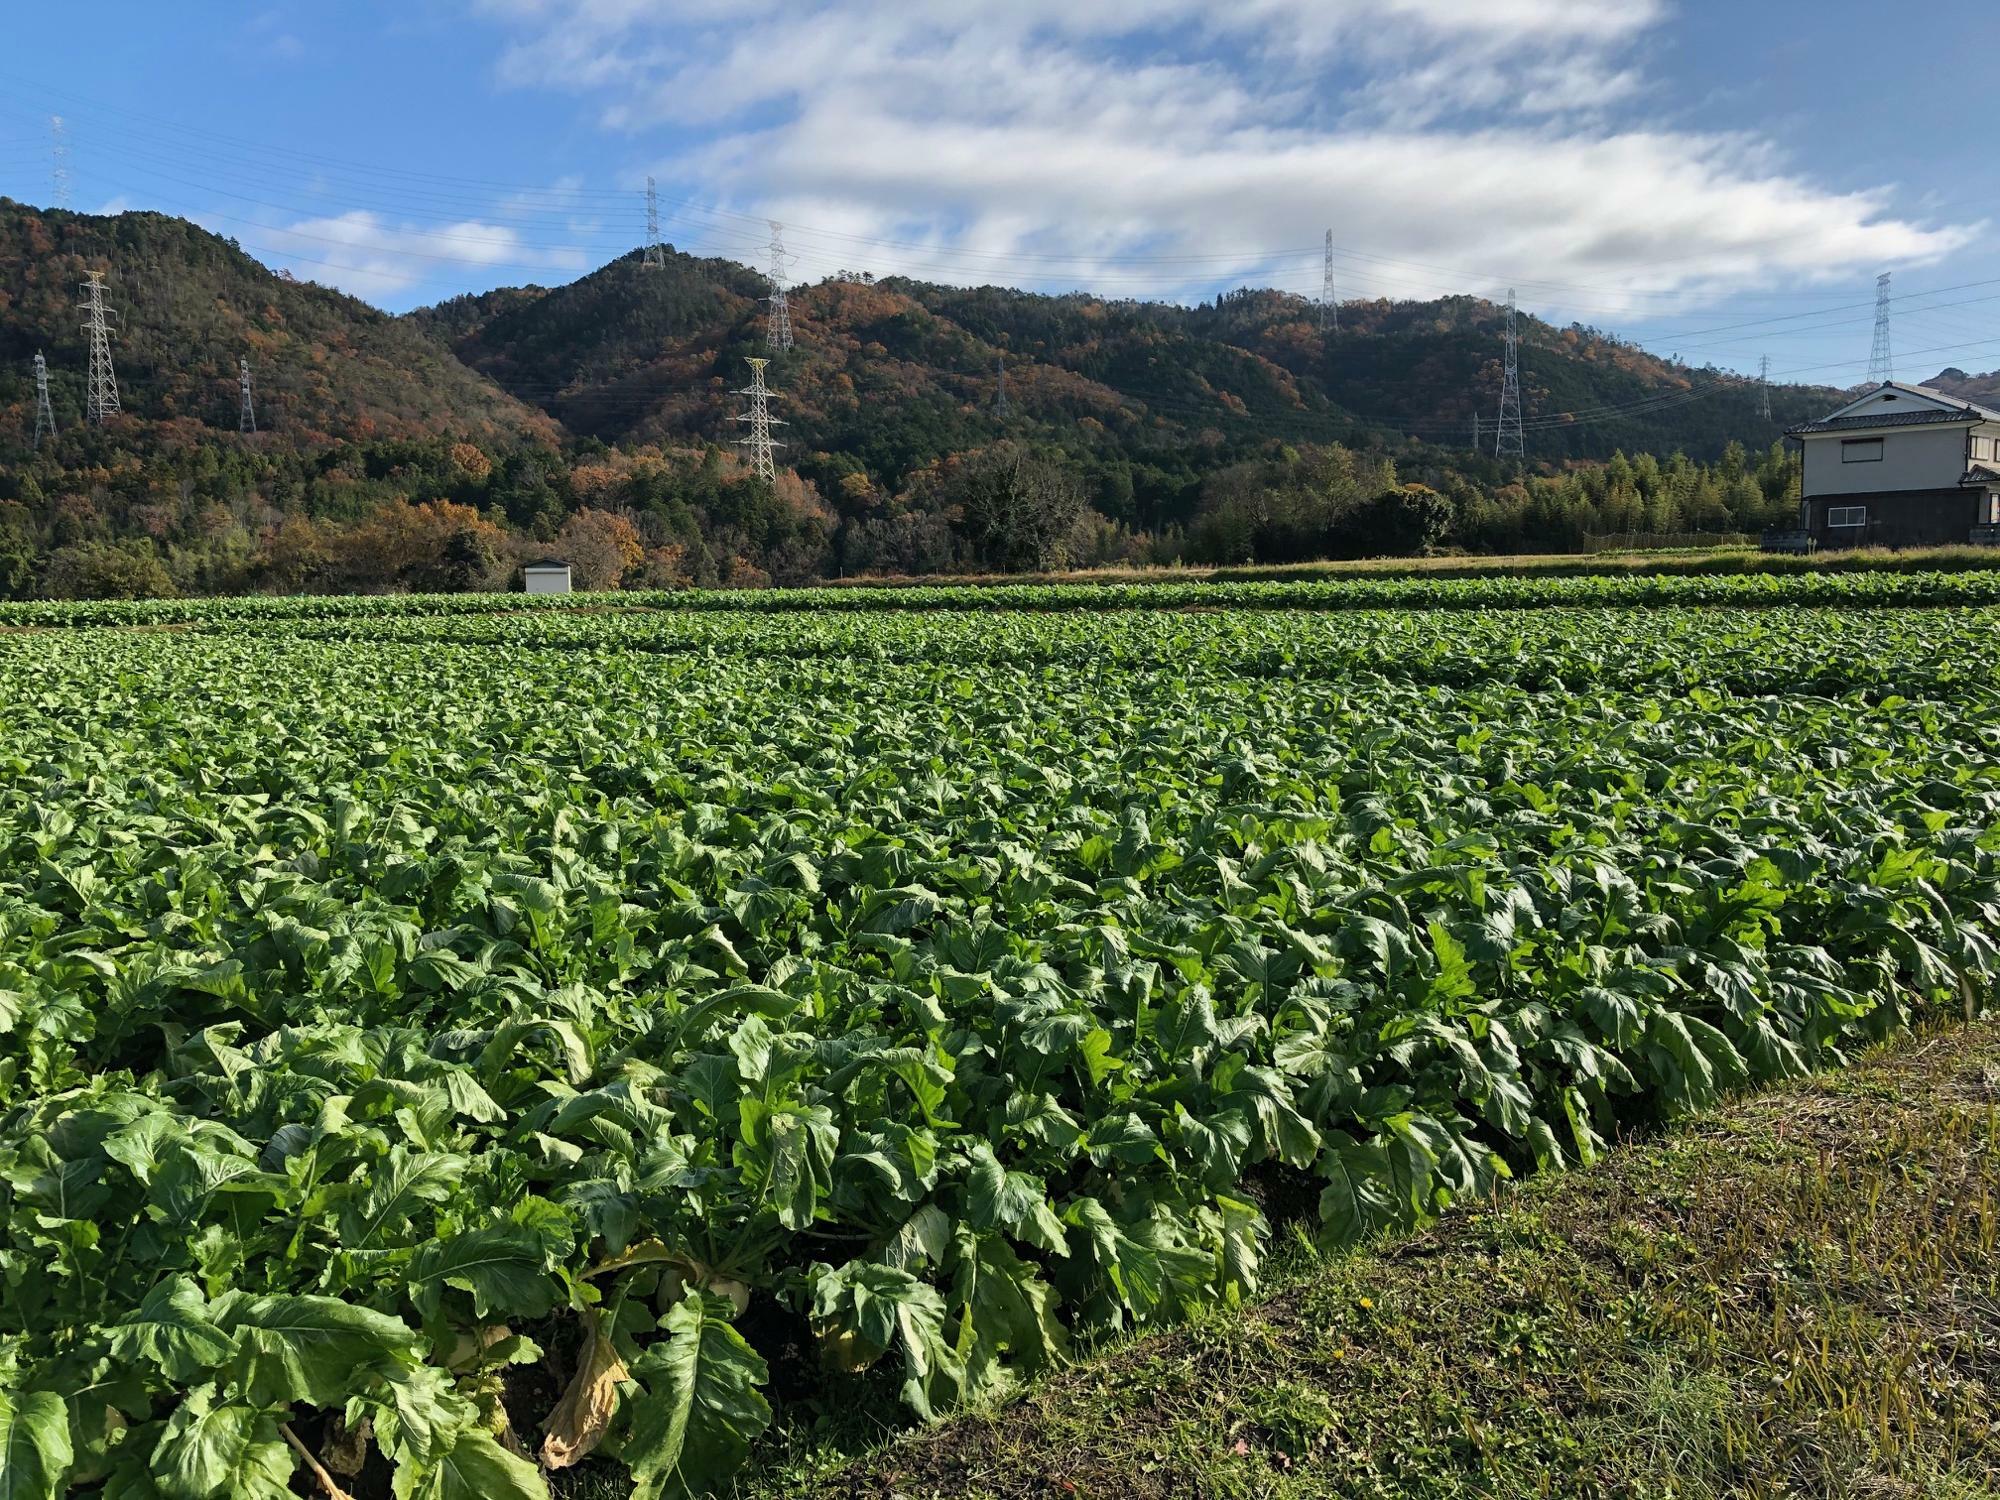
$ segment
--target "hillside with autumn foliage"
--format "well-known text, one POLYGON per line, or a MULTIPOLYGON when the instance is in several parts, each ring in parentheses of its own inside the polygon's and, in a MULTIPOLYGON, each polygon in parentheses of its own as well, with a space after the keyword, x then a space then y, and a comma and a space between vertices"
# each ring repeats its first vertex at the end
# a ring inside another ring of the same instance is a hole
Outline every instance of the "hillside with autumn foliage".
MULTIPOLYGON (((1469 449, 1477 413, 1489 440, 1499 397, 1504 309, 1477 298, 1343 304, 1338 332, 1322 332, 1315 306, 1285 293, 1252 289, 1193 307, 890 280, 867 284, 831 280, 790 293, 795 348, 774 358, 767 379, 782 396, 787 462, 828 491, 849 482, 891 487, 927 465, 1006 437, 1057 444, 1098 477, 1099 488, 1134 500, 1117 518, 1150 525, 1169 520, 1213 469, 1278 444, 1330 443, 1469 449), (1007 408, 999 410, 999 369, 1005 363, 1007 408)), ((576 433, 608 442, 727 440, 751 356, 765 356, 765 278, 742 265, 667 251, 665 267, 646 267, 636 252, 562 288, 463 298, 413 315, 472 367, 576 433)), ((1766 448, 1788 424, 1823 412, 1833 393, 1816 387, 1777 388, 1770 420, 1758 415, 1755 386, 1736 377, 1674 364, 1596 331, 1521 317, 1524 414, 1534 460, 1557 464, 1643 450, 1717 459, 1730 442, 1766 448)))
POLYGON ((1955 367, 1948 367, 1932 378, 1918 383, 1964 400, 1994 408, 2000 408, 2000 370, 1982 373, 1971 373, 1955 367))
POLYGON ((34 428, 30 363, 38 350, 47 358, 52 402, 59 431, 82 423, 87 356, 78 289, 89 271, 105 272, 107 305, 112 311, 114 365, 126 412, 111 428, 136 449, 183 445, 238 428, 238 360, 251 361, 259 425, 303 446, 447 436, 485 442, 558 441, 558 427, 544 415, 473 374, 418 329, 341 292, 274 274, 229 242, 184 220, 150 212, 97 217, 0 201, 0 396, 0 448, 28 443, 34 428))
POLYGON ((562 553, 589 587, 810 580, 837 575, 1178 562, 1274 562, 1432 550, 1574 550, 1606 537, 1742 534, 1786 517, 1795 466, 1774 442, 1781 423, 1825 409, 1832 392, 1783 388, 1765 421, 1741 379, 1662 361, 1600 333, 1521 319, 1528 462, 1471 450, 1472 413, 1497 408, 1502 310, 1478 299, 1343 305, 1337 334, 1296 296, 1249 290, 1192 307, 894 281, 828 281, 791 294, 795 347, 769 364, 781 442, 776 483, 758 480, 738 447, 749 359, 766 357, 767 282, 751 268, 672 252, 655 268, 634 252, 566 286, 498 288, 393 318, 347 295, 269 271, 228 240, 163 214, 79 215, 0 206, 0 596, 509 587, 524 559, 562 553), (90 269, 105 271, 123 412, 100 425, 81 421, 85 352, 74 287, 90 269), (47 352, 58 433, 36 444, 32 354, 47 352), (252 361, 259 430, 237 432, 237 358, 252 361))

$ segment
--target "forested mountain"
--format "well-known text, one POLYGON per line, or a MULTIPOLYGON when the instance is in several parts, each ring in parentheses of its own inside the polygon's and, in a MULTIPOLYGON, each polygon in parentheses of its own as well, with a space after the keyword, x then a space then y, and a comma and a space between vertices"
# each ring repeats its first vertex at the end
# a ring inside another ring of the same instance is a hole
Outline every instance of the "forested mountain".
POLYGON ((1959 398, 1990 407, 2000 408, 2000 370, 1981 374, 1971 374, 1955 367, 1949 367, 1933 378, 1919 383, 1959 398))
POLYGON ((1827 409, 1832 391, 1774 389, 1774 420, 1760 420, 1749 382, 1671 364, 1596 332, 1520 319, 1527 463, 1471 450, 1472 418, 1498 408, 1502 310, 1477 299, 1343 305, 1338 333, 1321 333, 1316 307, 1280 292, 1246 291, 1191 307, 898 281, 827 281, 791 295, 796 347, 769 366, 784 446, 776 485, 757 480, 736 446, 749 358, 767 355, 765 278, 743 265, 669 252, 659 268, 633 253, 567 286, 492 289, 393 319, 348 296, 268 271, 227 240, 157 213, 90 217, 0 201, 0 594, 495 586, 540 549, 562 550, 594 586, 1121 562, 1273 561, 1422 549, 1565 550, 1611 535, 1747 532, 1790 515, 1795 466, 1773 443, 1783 424, 1827 409), (86 353, 75 287, 89 270, 105 270, 124 414, 98 427, 80 422, 86 353), (35 350, 48 354, 60 437, 31 452, 35 350), (237 434, 236 360, 253 364, 260 431, 237 434))
MULTIPOLYGON (((774 361, 769 378, 786 403, 788 460, 824 486, 857 471, 888 485, 932 460, 1008 435, 1056 442, 1093 470, 1122 472, 1144 499, 1134 519, 1155 517, 1204 472, 1275 441, 1377 445, 1409 438, 1443 447, 1469 447, 1476 413, 1489 440, 1500 391, 1502 309, 1476 298, 1344 304, 1338 333, 1322 333, 1314 306, 1286 293, 1248 290, 1196 307, 1031 294, 998 287, 962 289, 894 279, 875 283, 825 282, 791 294, 796 349, 774 361), (1008 416, 995 412, 1001 362, 1007 364, 1008 416)), ((665 268, 646 268, 634 253, 564 288, 459 300, 411 316, 439 333, 469 365, 562 420, 572 432, 611 442, 726 437, 750 357, 763 349, 765 280, 743 266, 668 252, 665 268)), ((1760 419, 1750 382, 1669 363, 1589 329, 1556 327, 1521 317, 1524 410, 1532 459, 1559 462, 1645 449, 1714 459, 1731 440, 1762 448, 1790 423, 1822 412, 1834 394, 1818 387, 1775 389, 1772 420, 1760 419)))
MULTIPOLYGON (((33 430, 28 365, 36 349, 48 353, 58 424, 80 420, 85 354, 75 289, 88 269, 107 270, 117 369, 127 408, 148 441, 168 443, 236 427, 236 359, 250 357, 262 426, 296 444, 449 436, 503 444, 513 440, 730 441, 749 355, 764 353, 765 278, 737 263, 667 252, 665 267, 647 268, 636 251, 562 288, 497 288, 394 319, 336 291, 273 274, 225 240, 182 220, 147 212, 97 218, 0 200, 0 263, 19 270, 0 281, 0 444, 33 430)), ((1469 445, 1476 414, 1488 431, 1499 398, 1501 309, 1477 298, 1343 304, 1338 333, 1322 333, 1312 304, 1273 290, 1244 291, 1193 307, 891 281, 804 286, 790 299, 798 347, 775 362, 769 378, 787 404, 789 460, 823 483, 863 471, 877 487, 1003 435, 1055 441, 1094 468, 1131 472, 1140 490, 1172 491, 1270 441, 1469 445), (1010 415, 996 413, 997 370, 1005 360, 1010 415)), ((1774 421, 1761 421, 1746 381, 1674 365, 1593 331, 1521 317, 1523 392, 1531 461, 1605 458, 1622 449, 1715 458, 1729 440, 1762 448, 1790 422, 1823 410, 1832 393, 1798 386, 1773 390, 1774 421)))
MULTIPOLYGON (((1371 430, 1469 443, 1474 411, 1489 424, 1499 400, 1503 309, 1477 298, 1343 304, 1338 332, 1322 335, 1315 306, 1284 292, 1251 289, 1193 307, 891 280, 823 283, 791 292, 798 347, 783 364, 791 388, 869 384, 874 363, 921 406, 991 406, 999 358, 1006 356, 1013 414, 1023 422, 1099 416, 1114 407, 1186 437, 1206 430, 1324 440, 1371 430)), ((610 440, 696 426, 719 415, 709 400, 745 373, 715 365, 761 350, 764 277, 734 263, 669 253, 665 268, 646 268, 635 253, 565 288, 463 298, 411 315, 447 337, 465 361, 584 432, 610 440)), ((1522 403, 1538 457, 1605 458, 1621 447, 1679 448, 1710 457, 1731 440, 1761 443, 1826 403, 1825 388, 1778 387, 1769 424, 1743 420, 1755 393, 1745 380, 1678 366, 1594 330, 1555 327, 1522 315, 1522 403)), ((863 401, 874 423, 899 419, 863 401)))
POLYGON ((312 446, 343 441, 452 436, 480 441, 559 440, 554 422, 474 375, 420 329, 339 292, 276 275, 228 242, 182 219, 147 212, 104 217, 34 208, 0 197, 0 450, 28 443, 34 422, 31 362, 37 350, 46 355, 57 427, 70 432, 82 422, 87 351, 77 288, 90 270, 106 272, 106 303, 113 313, 113 358, 132 445, 149 448, 189 443, 238 426, 238 360, 250 359, 260 425, 289 443, 312 446))

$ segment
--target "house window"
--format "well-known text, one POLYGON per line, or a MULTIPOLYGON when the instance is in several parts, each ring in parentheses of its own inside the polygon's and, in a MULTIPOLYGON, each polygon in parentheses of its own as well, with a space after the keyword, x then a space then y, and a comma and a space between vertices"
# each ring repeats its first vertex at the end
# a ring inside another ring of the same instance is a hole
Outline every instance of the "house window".
POLYGON ((1882 460, 1884 440, 1879 438, 1843 440, 1841 454, 1843 463, 1878 462, 1882 460))
POLYGON ((1826 523, 1829 528, 1856 528, 1864 526, 1866 522, 1866 506, 1829 506, 1826 523))

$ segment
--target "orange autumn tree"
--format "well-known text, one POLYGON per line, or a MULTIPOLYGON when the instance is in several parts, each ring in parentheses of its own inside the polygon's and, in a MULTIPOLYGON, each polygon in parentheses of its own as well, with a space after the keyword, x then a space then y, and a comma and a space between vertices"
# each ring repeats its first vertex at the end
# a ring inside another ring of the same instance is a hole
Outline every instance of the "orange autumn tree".
POLYGON ((408 588, 425 591, 458 591, 499 585, 508 548, 506 534, 471 506, 440 500, 413 506, 399 498, 380 506, 342 535, 339 548, 340 563, 351 581, 363 586, 408 588))
POLYGON ((574 513, 562 526, 555 543, 562 556, 571 564, 575 585, 588 590, 613 589, 645 560, 646 552, 638 531, 625 516, 585 506, 574 513))
POLYGON ((450 454, 455 467, 475 482, 483 484, 492 472, 492 460, 476 445, 460 441, 451 447, 450 454))

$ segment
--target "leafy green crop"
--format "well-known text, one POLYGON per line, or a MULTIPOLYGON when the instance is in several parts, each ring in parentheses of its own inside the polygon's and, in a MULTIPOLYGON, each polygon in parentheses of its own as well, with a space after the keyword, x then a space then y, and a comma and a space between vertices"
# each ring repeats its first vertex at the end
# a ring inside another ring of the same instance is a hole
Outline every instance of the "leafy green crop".
POLYGON ((683 612, 840 614, 921 611, 956 612, 1214 608, 1313 610, 1539 610, 1554 606, 1675 606, 1868 608, 2000 604, 2000 569, 1961 570, 1546 577, 1356 577, 1302 581, 1133 583, 1127 584, 851 587, 652 591, 568 595, 482 594, 300 597, 257 596, 131 601, 0 601, 0 625, 52 626, 479 616, 524 612, 546 616, 606 607, 683 612))
POLYGON ((281 618, 180 633, 81 630, 0 639, 0 1490, 28 1497, 99 1485, 107 1496, 285 1495, 308 1454, 337 1474, 375 1470, 403 1496, 542 1496, 545 1468, 611 1462, 647 1497, 701 1493, 743 1463, 774 1419, 869 1370, 921 1418, 1052 1365, 1076 1339, 1251 1292, 1277 1216, 1298 1213, 1328 1246, 1414 1225, 1518 1172, 1588 1163, 1615 1133, 1841 1057, 1928 1006, 1981 1004, 2000 958, 2000 694, 1984 671, 2000 618, 1988 609, 1848 612, 1579 611, 1511 616, 783 614, 281 618))

